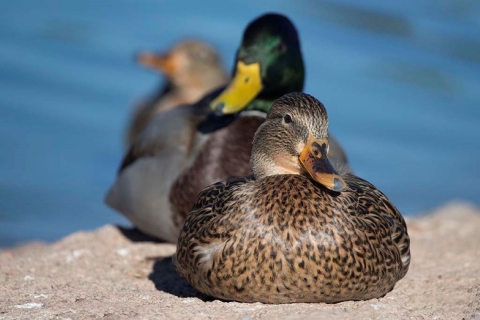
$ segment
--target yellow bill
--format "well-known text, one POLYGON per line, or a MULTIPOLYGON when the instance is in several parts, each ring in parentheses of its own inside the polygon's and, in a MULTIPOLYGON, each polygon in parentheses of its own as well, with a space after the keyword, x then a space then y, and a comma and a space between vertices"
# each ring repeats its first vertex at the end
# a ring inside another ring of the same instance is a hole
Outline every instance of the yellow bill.
POLYGON ((237 113, 246 107, 261 91, 263 87, 261 78, 260 63, 254 63, 247 65, 240 60, 237 64, 235 76, 227 87, 211 104, 211 109, 218 115, 232 114, 237 113))
POLYGON ((345 189, 346 183, 333 167, 327 157, 328 149, 328 140, 319 140, 310 135, 307 143, 301 153, 299 159, 301 164, 313 179, 327 188, 334 191, 339 192, 345 189))

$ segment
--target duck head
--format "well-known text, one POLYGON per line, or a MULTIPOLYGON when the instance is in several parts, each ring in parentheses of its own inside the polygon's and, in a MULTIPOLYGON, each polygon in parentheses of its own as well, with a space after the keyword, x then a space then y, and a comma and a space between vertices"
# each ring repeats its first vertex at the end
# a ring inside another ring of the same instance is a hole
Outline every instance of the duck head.
POLYGON ((274 100, 289 92, 302 91, 304 82, 304 67, 297 30, 288 18, 279 14, 270 13, 259 17, 249 24, 244 33, 241 45, 237 52, 233 78, 226 88, 211 104, 211 109, 218 115, 223 115, 237 113, 243 110, 259 110, 268 112, 274 100))
POLYGON ((210 75, 212 81, 218 78, 225 82, 227 78, 223 70, 220 56, 214 48, 203 42, 195 40, 183 40, 176 45, 168 52, 163 54, 148 52, 142 52, 138 54, 137 59, 141 65, 159 72, 165 75, 172 84, 179 87, 201 87, 203 82, 208 82, 210 75))
POLYGON ((252 169, 257 179, 271 175, 286 174, 298 174, 307 176, 333 191, 340 192, 345 189, 346 183, 334 168, 327 157, 329 147, 328 140, 328 116, 323 104, 313 97, 302 93, 289 93, 274 102, 267 116, 266 120, 259 128, 254 137, 251 160, 252 169))

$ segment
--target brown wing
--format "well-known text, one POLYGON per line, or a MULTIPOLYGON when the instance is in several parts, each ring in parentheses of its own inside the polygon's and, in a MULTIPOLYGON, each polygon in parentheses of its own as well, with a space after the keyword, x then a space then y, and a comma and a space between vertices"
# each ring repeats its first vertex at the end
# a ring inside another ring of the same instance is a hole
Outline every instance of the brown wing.
POLYGON ((384 194, 369 182, 351 174, 346 174, 347 183, 354 196, 350 200, 351 203, 356 204, 354 209, 352 210, 352 214, 358 215, 360 219, 368 223, 371 222, 373 231, 376 230, 375 226, 387 224, 391 240, 393 244, 397 249, 399 253, 402 265, 402 273, 401 278, 407 273, 410 262, 410 241, 407 230, 406 224, 401 214, 398 210, 384 194))

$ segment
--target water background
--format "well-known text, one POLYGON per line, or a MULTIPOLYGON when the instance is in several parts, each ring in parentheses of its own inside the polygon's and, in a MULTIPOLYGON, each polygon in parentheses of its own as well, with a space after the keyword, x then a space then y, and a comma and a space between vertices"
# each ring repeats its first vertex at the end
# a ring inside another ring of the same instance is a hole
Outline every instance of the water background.
POLYGON ((459 199, 480 204, 477 180, 480 172, 480 1, 354 1, 236 1, 84 0, 78 1, 17 0, 0 2, 0 247, 32 240, 52 241, 76 230, 95 228, 108 223, 129 223, 102 203, 103 195, 113 180, 123 153, 123 131, 133 104, 155 90, 162 81, 157 75, 136 65, 132 56, 141 49, 160 50, 187 36, 195 36, 209 41, 219 48, 229 71, 244 28, 248 22, 266 11, 277 11, 287 14, 294 22, 300 34, 307 72, 305 92, 312 94, 325 104, 329 113, 332 131, 346 149, 355 172, 381 189, 406 216, 421 213, 452 200, 459 199))

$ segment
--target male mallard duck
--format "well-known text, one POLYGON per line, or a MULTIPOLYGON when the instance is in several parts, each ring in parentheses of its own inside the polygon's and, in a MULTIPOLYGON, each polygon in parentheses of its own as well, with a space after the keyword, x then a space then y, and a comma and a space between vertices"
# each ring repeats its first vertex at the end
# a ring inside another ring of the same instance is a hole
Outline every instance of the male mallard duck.
MULTIPOLYGON (((297 32, 291 21, 283 15, 275 14, 266 14, 251 22, 244 32, 242 43, 237 55, 234 77, 228 87, 213 92, 194 105, 176 108, 168 112, 157 115, 150 123, 143 134, 125 158, 117 180, 107 195, 106 202, 129 219, 142 231, 150 235, 172 242, 177 242, 179 232, 186 216, 193 206, 200 191, 211 184, 231 177, 252 174, 249 162, 254 133, 265 119, 266 114, 275 99, 286 93, 303 90, 304 66, 297 32), (210 108, 215 109, 220 116, 210 113, 210 108), (234 115, 223 115, 230 112, 234 115)), ((344 154, 338 144, 336 154, 344 154)))
POLYGON ((227 83, 228 77, 222 65, 220 57, 216 50, 206 43, 196 40, 185 40, 178 43, 167 53, 163 55, 147 52, 140 53, 138 56, 139 63, 163 74, 167 77, 167 81, 158 93, 146 101, 138 105, 134 113, 133 119, 129 125, 127 141, 128 146, 132 146, 140 134, 145 128, 148 122, 154 114, 167 111, 177 106, 196 102, 206 94, 211 91, 227 83))
POLYGON ((368 182, 349 173, 340 174, 333 168, 327 156, 329 147, 327 114, 323 105, 313 97, 302 93, 291 93, 275 101, 266 119, 255 134, 251 160, 254 175, 246 178, 235 178, 215 184, 202 191, 193 209, 187 217, 180 234, 174 261, 177 272, 199 291, 216 298, 246 302, 281 303, 306 302, 337 302, 347 300, 362 300, 381 297, 393 289, 396 282, 406 275, 410 262, 409 239, 405 222, 400 213, 384 194, 368 182))

